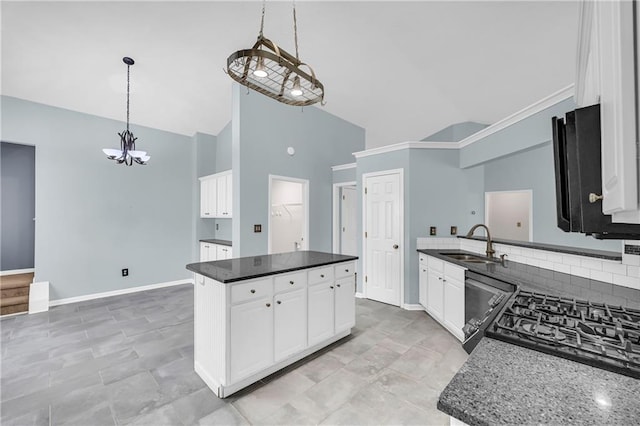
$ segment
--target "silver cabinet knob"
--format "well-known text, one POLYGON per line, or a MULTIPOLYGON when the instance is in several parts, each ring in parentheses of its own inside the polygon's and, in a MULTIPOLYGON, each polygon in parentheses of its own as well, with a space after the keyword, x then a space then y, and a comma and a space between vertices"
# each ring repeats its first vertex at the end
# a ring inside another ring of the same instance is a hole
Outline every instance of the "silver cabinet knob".
POLYGON ((334 286, 330 286, 331 289, 334 289, 334 286))
POLYGON ((323 274, 321 274, 320 277, 323 278, 326 276, 323 274))
POLYGON ((593 193, 589 193, 588 199, 590 203, 594 203, 598 201, 603 199, 603 197, 604 196, 593 193))
POLYGON ((290 285, 294 285, 294 281, 289 281, 290 285))
POLYGON ((270 303, 266 303, 266 307, 270 307, 272 305, 270 303))
POLYGON ((341 285, 339 284, 335 285, 338 287, 341 287, 341 285))
POLYGON ((398 249, 400 247, 396 244, 394 244, 393 247, 394 249, 398 249))
POLYGON ((345 269, 345 273, 346 271, 348 274, 349 270, 350 269, 345 269))
POLYGON ((251 289, 250 291, 253 295, 256 291, 255 289, 251 289))
POLYGON ((282 302, 281 301, 277 301, 277 304, 281 304, 282 302))

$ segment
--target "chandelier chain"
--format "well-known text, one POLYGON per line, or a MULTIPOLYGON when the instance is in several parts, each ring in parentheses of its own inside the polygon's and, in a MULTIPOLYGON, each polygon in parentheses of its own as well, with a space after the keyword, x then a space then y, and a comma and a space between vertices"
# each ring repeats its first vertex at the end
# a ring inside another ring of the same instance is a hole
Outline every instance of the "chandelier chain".
POLYGON ((297 28, 296 7, 296 5, 295 0, 293 2, 293 13, 294 33, 294 37, 295 47, 296 59, 300 60, 299 59, 298 45, 297 28))
POLYGON ((265 14, 265 10, 266 0, 263 0, 262 4, 261 23, 260 27, 259 38, 262 38, 263 36, 264 20, 265 14))

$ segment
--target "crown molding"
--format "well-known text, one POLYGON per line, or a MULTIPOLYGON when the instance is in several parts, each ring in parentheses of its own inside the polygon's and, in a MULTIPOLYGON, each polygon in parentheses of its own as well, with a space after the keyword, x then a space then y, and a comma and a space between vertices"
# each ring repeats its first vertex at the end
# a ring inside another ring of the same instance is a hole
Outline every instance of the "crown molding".
POLYGON ((349 164, 344 164, 340 165, 332 166, 332 171, 348 170, 349 169, 356 168, 356 163, 347 163, 349 164))
POLYGON ((458 149, 458 143, 454 142, 441 142, 419 141, 407 141, 399 143, 370 149, 353 153, 356 158, 360 158, 375 155, 396 151, 407 149, 458 149))
POLYGON ((574 96, 574 83, 534 103, 511 115, 485 128, 458 142, 459 149, 467 146, 516 123, 548 108, 562 101, 574 96))

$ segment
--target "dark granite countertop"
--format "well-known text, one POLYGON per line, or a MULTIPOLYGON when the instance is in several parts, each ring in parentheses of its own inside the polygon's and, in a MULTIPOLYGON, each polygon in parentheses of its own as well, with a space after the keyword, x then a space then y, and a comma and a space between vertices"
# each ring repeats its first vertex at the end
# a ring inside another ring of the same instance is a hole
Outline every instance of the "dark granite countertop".
MULTIPOLYGON (((618 252, 565 246, 542 243, 531 242, 512 240, 496 239, 492 239, 493 243, 510 245, 528 248, 582 256, 618 261, 622 260, 622 254, 618 252)), ((476 236, 470 237, 460 236, 457 238, 472 239, 470 240, 486 241, 486 237, 476 236)))
POLYGON ((584 300, 589 300, 640 309, 640 290, 623 287, 600 281, 576 276, 507 260, 502 263, 498 261, 487 264, 477 263, 466 263, 446 256, 440 253, 460 253, 481 256, 476 253, 452 249, 419 249, 418 252, 464 267, 471 271, 514 284, 526 290, 559 296, 572 297, 584 300))
POLYGON ((640 380, 507 343, 485 337, 478 344, 466 362, 440 395, 438 409, 470 425, 525 424, 557 424, 630 425, 640 423, 640 380))
POLYGON ((232 241, 219 239, 201 239, 198 241, 202 242, 215 244, 228 246, 232 246, 232 241))
POLYGON ((228 283, 255 278, 289 272, 358 259, 359 257, 313 251, 297 251, 285 253, 236 258, 209 262, 202 262, 189 264, 185 267, 191 271, 223 283, 228 283))

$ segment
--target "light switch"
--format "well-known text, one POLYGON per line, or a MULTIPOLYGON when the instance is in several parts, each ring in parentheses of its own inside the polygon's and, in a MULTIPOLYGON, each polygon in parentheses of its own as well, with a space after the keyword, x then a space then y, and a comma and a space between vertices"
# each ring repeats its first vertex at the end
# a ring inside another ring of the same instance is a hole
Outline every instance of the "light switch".
POLYGON ((254 227, 254 233, 261 233, 261 224, 255 224, 254 227))

